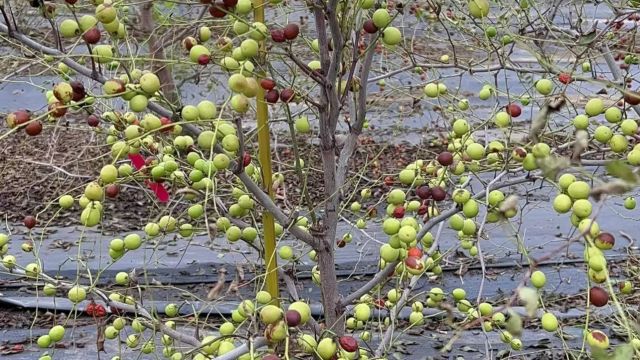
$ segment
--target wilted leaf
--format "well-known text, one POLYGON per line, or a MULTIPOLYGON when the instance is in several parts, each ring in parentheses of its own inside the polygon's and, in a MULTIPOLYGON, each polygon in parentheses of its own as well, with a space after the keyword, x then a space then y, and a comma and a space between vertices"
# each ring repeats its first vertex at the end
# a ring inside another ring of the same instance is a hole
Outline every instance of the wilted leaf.
POLYGON ((538 296, 537 291, 531 288, 527 287, 522 287, 519 291, 518 295, 526 310, 529 316, 534 316, 536 312, 538 305, 538 296))
POLYGON ((634 185, 628 181, 619 179, 615 179, 606 183, 593 188, 591 194, 595 200, 599 201, 603 195, 620 195, 625 193, 633 189, 634 185))
POLYGON ((523 328, 523 322, 521 317, 515 312, 510 310, 509 313, 509 317, 506 322, 505 327, 509 332, 515 336, 519 336, 522 332, 523 328))
POLYGON ((612 359, 617 360, 629 359, 633 358, 634 352, 635 352, 633 346, 630 344, 622 344, 624 345, 617 346, 614 351, 612 359))
POLYGON ((637 175, 632 171, 632 168, 622 161, 618 160, 611 162, 607 164, 606 169, 609 174, 614 177, 633 183, 637 183, 638 179, 637 175))

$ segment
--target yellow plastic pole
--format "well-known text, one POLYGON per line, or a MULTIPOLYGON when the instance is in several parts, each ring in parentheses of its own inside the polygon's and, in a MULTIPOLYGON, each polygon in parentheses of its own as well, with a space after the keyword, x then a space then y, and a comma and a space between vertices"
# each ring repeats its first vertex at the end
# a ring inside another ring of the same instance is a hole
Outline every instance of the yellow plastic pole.
MULTIPOLYGON (((264 98, 265 94, 263 87, 259 87, 257 97, 257 111, 256 111, 258 131, 258 152, 263 184, 270 197, 274 197, 272 186, 272 165, 270 149, 270 134, 268 126, 268 113, 267 104, 264 98)), ((266 265, 266 277, 265 281, 266 289, 271 296, 275 305, 279 304, 279 289, 277 267, 274 216, 266 210, 263 214, 263 225, 265 250, 264 253, 264 261, 266 265)), ((264 23, 265 13, 263 0, 254 0, 254 18, 256 22, 264 23)), ((264 41, 260 42, 261 49, 264 49, 264 41)))

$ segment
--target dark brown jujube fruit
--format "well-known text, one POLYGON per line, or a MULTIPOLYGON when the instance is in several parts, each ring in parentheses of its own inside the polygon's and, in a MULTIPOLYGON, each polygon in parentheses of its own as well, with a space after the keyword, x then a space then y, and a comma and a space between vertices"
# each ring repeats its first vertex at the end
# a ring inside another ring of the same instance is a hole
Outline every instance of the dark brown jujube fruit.
POLYGON ((589 291, 589 296, 591 304, 597 307, 601 307, 606 305, 608 303, 609 297, 608 293, 603 289, 597 286, 593 286, 589 291))
POLYGON ((297 24, 291 23, 285 26, 283 30, 284 36, 287 40, 294 40, 299 34, 299 27, 297 24))
POLYGON ((341 348, 346 351, 352 353, 358 350, 358 343, 356 339, 354 337, 350 336, 344 336, 340 337, 338 342, 339 342, 341 348))
POLYGON ((453 156, 450 152, 444 151, 437 156, 437 160, 440 164, 444 166, 448 166, 452 164, 453 162, 453 156))
POLYGON ((416 195, 421 199, 427 199, 431 197, 431 190, 428 186, 424 185, 422 185, 416 189, 416 195))
POLYGON ((370 34, 374 34, 375 33, 379 30, 377 26, 374 24, 373 20, 369 19, 364 22, 363 27, 364 31, 370 34))
POLYGON ((294 97, 295 94, 293 89, 289 88, 284 88, 280 93, 280 100, 286 103, 290 102, 294 97))
POLYGON ((280 96, 278 90, 274 89, 270 90, 265 94, 265 99, 267 102, 273 104, 278 102, 280 96))
POLYGON ((431 189, 431 196, 433 200, 438 201, 444 201, 447 195, 446 191, 441 187, 435 187, 431 189))
POLYGON ((273 41, 277 43, 281 43, 286 41, 286 38, 283 30, 281 29, 274 29, 269 33, 271 33, 271 37, 273 41))
POLYGON ((290 327, 296 327, 300 324, 301 320, 301 315, 298 311, 294 310, 287 310, 285 314, 285 323, 290 327))
POLYGON ((25 216, 23 220, 23 224, 29 229, 31 229, 36 226, 36 219, 34 216, 28 215, 29 216, 25 216))
POLYGON ((41 132, 43 127, 41 122, 37 120, 31 122, 25 127, 25 131, 28 135, 33 136, 39 135, 41 132))

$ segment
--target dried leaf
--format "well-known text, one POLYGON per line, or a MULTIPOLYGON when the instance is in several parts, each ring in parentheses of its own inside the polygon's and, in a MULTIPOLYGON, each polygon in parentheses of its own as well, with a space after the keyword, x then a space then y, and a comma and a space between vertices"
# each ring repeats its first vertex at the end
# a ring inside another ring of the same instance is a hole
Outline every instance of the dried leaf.
POLYGON ((105 336, 104 332, 106 327, 104 319, 100 318, 98 318, 97 323, 97 331, 96 344, 96 348, 98 353, 102 352, 106 352, 104 345, 105 341, 105 336))
POLYGON ((224 286, 226 277, 226 268, 222 268, 218 270, 218 279, 216 284, 212 287, 207 296, 207 300, 211 301, 212 300, 217 299, 220 294, 224 286))

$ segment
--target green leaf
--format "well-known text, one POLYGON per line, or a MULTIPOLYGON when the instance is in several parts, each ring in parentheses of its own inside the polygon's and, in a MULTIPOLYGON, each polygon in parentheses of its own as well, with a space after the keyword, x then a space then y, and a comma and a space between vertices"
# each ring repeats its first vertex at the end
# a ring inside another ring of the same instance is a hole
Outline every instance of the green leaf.
POLYGON ((631 167, 624 162, 619 160, 615 160, 606 165, 606 169, 609 174, 614 177, 624 180, 628 182, 636 183, 638 180, 637 175, 633 172, 631 167))
POLYGON ((617 346, 614 351, 612 359, 617 360, 629 359, 633 358, 634 353, 634 349, 632 345, 630 344, 622 344, 624 345, 617 346))
POLYGON ((595 39, 597 35, 597 33, 594 29, 593 31, 582 36, 578 39, 578 45, 582 46, 586 46, 592 43, 595 39))

